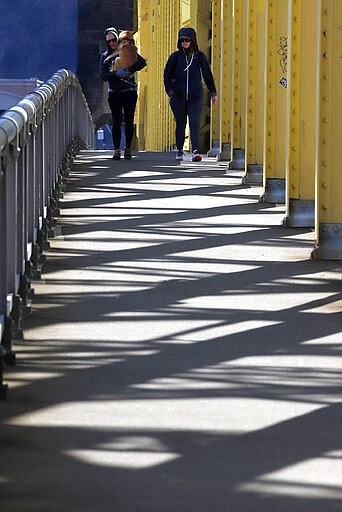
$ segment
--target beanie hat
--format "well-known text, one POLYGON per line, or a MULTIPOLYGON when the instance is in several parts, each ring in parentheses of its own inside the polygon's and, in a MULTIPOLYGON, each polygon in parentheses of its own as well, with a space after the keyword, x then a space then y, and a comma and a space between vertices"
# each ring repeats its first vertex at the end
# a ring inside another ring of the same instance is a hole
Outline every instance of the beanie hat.
POLYGON ((118 40, 118 34, 117 30, 113 27, 110 27, 105 30, 104 35, 105 37, 108 34, 112 34, 116 40, 117 42, 118 40))

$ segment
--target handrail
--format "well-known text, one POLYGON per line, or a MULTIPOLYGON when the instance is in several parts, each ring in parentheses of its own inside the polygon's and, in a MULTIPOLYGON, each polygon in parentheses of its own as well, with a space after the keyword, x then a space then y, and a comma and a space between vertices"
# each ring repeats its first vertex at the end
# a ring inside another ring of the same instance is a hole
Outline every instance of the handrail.
POLYGON ((91 114, 77 77, 70 71, 61 69, 37 89, 0 116, 0 340, 0 398, 6 394, 6 387, 2 382, 2 364, 15 364, 15 355, 12 350, 12 340, 23 338, 20 323, 21 318, 29 313, 33 290, 31 286, 31 278, 39 278, 42 264, 45 258, 44 251, 49 245, 48 239, 56 234, 56 224, 55 219, 59 212, 58 201, 73 160, 82 147, 94 148, 94 127, 91 114))

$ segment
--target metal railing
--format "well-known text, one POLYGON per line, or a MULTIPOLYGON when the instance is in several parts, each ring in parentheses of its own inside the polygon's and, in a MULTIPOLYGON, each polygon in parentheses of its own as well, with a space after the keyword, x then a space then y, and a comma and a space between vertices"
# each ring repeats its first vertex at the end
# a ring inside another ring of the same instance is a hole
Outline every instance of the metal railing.
POLYGON ((2 371, 4 364, 15 364, 15 355, 12 349, 12 341, 23 338, 19 321, 30 312, 30 305, 34 291, 31 286, 31 279, 39 278, 42 265, 45 259, 44 252, 49 246, 48 238, 55 236, 56 218, 59 213, 58 204, 69 170, 78 151, 83 147, 94 147, 94 127, 89 109, 77 78, 74 74, 66 70, 59 70, 45 83, 0 117, 0 340, 0 398, 6 395, 6 387, 2 382, 2 371))

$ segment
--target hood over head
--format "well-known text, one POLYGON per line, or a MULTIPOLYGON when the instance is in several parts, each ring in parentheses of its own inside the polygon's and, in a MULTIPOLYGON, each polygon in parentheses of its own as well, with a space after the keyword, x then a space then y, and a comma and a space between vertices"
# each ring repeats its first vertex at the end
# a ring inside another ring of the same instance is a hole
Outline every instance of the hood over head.
POLYGON ((196 31, 192 28, 188 27, 186 28, 181 28, 179 32, 178 37, 177 48, 180 49, 182 48, 180 41, 180 38, 185 37, 186 37, 190 38, 192 42, 191 44, 195 50, 199 50, 197 42, 196 31))

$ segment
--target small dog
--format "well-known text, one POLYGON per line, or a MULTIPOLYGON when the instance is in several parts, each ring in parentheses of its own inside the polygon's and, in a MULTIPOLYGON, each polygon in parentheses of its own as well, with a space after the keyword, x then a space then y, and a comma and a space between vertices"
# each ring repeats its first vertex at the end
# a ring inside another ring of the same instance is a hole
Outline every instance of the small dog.
POLYGON ((134 64, 137 60, 137 49, 133 36, 136 31, 122 30, 119 35, 117 49, 118 53, 118 57, 113 61, 112 67, 112 71, 118 71, 116 70, 127 68, 134 64))

